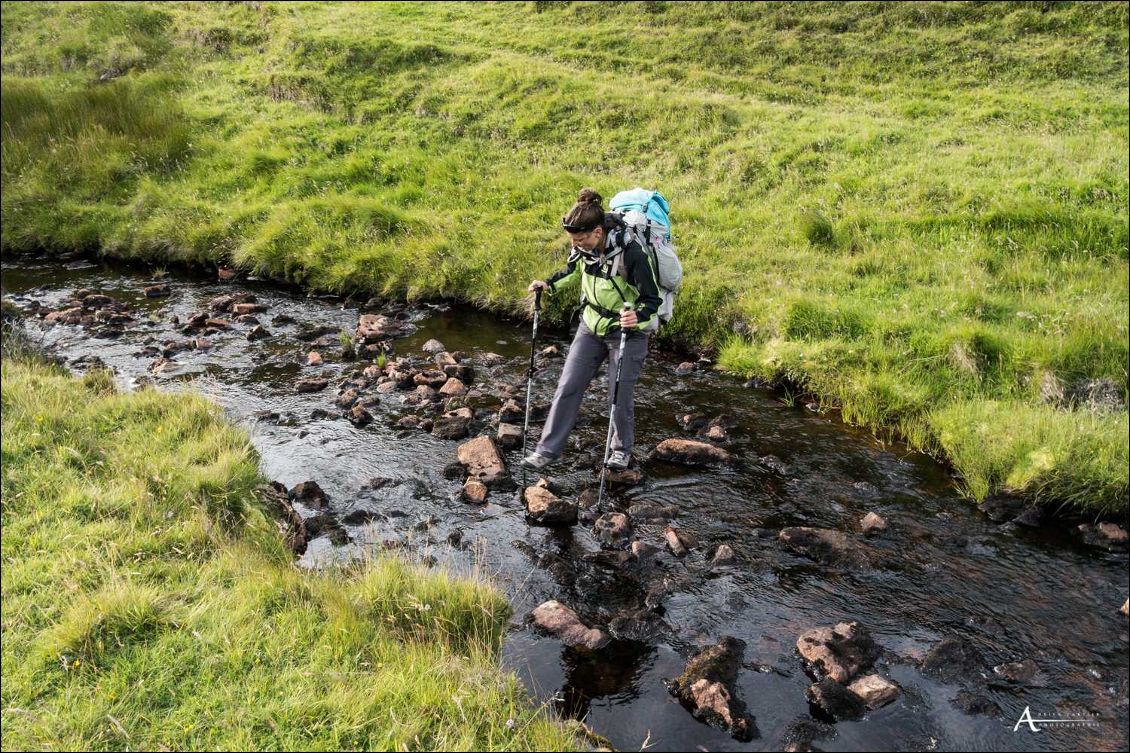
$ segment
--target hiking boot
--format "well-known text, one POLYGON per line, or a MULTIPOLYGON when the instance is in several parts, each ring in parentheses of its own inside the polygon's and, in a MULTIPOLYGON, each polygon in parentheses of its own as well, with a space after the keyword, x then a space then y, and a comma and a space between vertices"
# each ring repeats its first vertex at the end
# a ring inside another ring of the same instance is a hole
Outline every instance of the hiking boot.
POLYGON ((522 460, 522 464, 524 467, 536 470, 542 469, 554 462, 555 458, 545 456, 537 452, 534 452, 522 460))
POLYGON ((614 470, 624 470, 628 468, 631 460, 631 455, 622 451, 613 451, 611 454, 607 463, 607 467, 614 470))

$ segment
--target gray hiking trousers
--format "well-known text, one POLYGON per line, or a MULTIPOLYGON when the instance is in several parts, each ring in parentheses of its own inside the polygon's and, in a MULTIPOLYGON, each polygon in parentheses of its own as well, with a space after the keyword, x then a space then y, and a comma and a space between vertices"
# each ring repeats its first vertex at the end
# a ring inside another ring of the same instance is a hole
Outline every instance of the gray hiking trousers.
MULTIPOLYGON (((616 374, 621 333, 617 328, 602 338, 597 336, 581 321, 571 345, 536 452, 544 456, 556 458, 561 456, 567 439, 576 422, 584 392, 606 358, 609 362, 608 373, 608 393, 610 406, 616 374)), ((648 350, 648 333, 629 329, 624 352, 624 360, 613 426, 611 449, 630 453, 634 444, 634 390, 648 350)))

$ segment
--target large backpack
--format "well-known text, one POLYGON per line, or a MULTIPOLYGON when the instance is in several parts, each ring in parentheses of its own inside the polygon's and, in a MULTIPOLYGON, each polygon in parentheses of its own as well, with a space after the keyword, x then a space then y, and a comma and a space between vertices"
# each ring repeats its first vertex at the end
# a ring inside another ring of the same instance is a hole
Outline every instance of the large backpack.
POLYGON ((618 214, 649 256, 656 276, 661 299, 658 317, 662 323, 667 323, 672 317, 675 298, 682 283, 683 270, 675 250, 671 235, 670 210, 667 200, 658 192, 637 187, 616 194, 611 201, 610 210, 618 214))

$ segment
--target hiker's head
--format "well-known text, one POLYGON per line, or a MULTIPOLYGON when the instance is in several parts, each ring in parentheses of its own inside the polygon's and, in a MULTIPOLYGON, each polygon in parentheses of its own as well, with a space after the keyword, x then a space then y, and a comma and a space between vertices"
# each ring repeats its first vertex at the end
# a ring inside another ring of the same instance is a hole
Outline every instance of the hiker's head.
POLYGON ((574 247, 590 253, 603 246, 605 239, 604 221, 605 215, 600 194, 590 188, 583 188, 580 193, 577 202, 563 218, 562 223, 564 228, 569 234, 574 247))

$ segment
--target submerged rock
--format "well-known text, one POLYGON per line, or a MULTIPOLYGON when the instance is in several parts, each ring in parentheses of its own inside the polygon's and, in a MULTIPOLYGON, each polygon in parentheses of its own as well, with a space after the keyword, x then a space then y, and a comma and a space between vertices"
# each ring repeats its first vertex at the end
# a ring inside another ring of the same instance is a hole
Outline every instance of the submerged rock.
POLYGON ((807 631, 798 638, 796 645, 798 651, 814 670, 842 684, 846 684, 859 672, 870 667, 879 656, 879 648, 866 629, 857 622, 840 622, 833 627, 822 627, 807 631))
POLYGON ((660 442, 651 455, 651 459, 690 465, 723 465, 732 463, 736 460, 735 456, 724 450, 708 443, 693 440, 674 438, 669 438, 660 442))
POLYGON ((550 600, 538 606, 532 613, 533 622, 536 626, 557 637, 567 646, 592 650, 598 649, 606 645, 610 639, 603 631, 587 627, 572 609, 555 600, 550 600))
POLYGON ((324 509, 328 504, 328 497, 318 484, 314 481, 306 481, 295 485, 288 493, 288 496, 291 501, 300 502, 306 506, 315 509, 324 509))
POLYGON ((778 537, 783 546, 790 551, 826 565, 850 568, 862 568, 871 564, 872 558, 869 548, 842 532, 829 529, 821 529, 805 527, 793 527, 780 530, 778 537))
POLYGON ((866 707, 861 698, 840 683, 830 677, 826 677, 809 688, 806 692, 806 696, 810 702, 819 707, 837 720, 852 720, 859 719, 866 712, 866 707))
POLYGON ((730 546, 726 544, 721 544, 715 550, 711 560, 711 567, 720 567, 732 564, 735 559, 735 554, 730 546))
POLYGON ((736 696, 734 688, 745 645, 742 641, 731 637, 724 637, 715 645, 704 650, 689 661, 680 677, 670 683, 669 689, 692 714, 696 719, 725 729, 738 741, 749 741, 758 735, 753 718, 749 716, 743 703, 736 696))
POLYGON ((984 665, 981 655, 969 640, 962 637, 947 636, 932 648, 923 660, 922 665, 923 673, 937 678, 945 682, 953 682, 967 679, 979 674, 984 665))
POLYGON ((631 522, 628 516, 622 513, 611 512, 601 515, 594 524, 594 533, 604 547, 618 547, 626 543, 632 532, 631 522))
POLYGON ((298 380, 295 384, 298 393, 311 393, 320 391, 324 389, 328 386, 328 380, 320 378, 307 378, 298 380))
POLYGON ((690 549, 695 547, 696 543, 693 538, 686 533, 675 527, 669 525, 665 528, 664 537, 667 545, 671 552, 677 557, 682 557, 686 555, 690 549))

